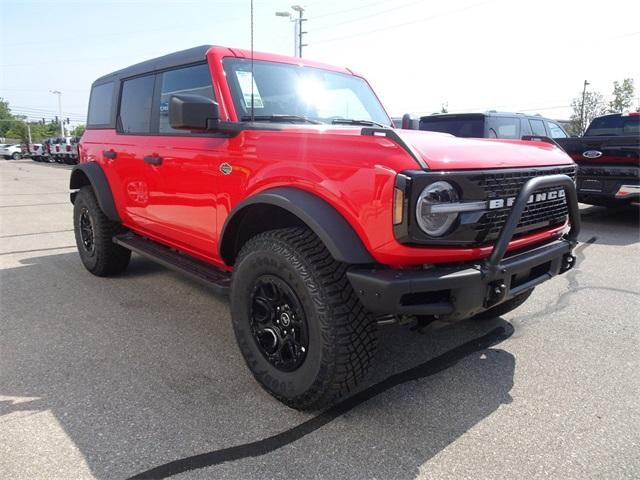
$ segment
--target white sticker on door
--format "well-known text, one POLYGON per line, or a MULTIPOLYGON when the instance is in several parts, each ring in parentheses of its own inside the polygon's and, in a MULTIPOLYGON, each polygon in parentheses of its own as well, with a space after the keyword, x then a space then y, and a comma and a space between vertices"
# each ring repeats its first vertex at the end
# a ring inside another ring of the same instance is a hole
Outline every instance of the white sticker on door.
POLYGON ((254 108, 265 108, 263 103, 254 78, 253 77, 251 72, 247 71, 236 71, 236 76, 243 96, 244 102, 247 108, 251 108, 252 87, 253 85, 253 98, 254 108))

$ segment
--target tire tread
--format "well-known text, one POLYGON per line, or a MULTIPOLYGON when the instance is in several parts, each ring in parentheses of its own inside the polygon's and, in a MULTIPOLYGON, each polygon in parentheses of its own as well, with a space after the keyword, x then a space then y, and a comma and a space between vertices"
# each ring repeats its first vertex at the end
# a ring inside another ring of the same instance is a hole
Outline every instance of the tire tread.
POLYGON ((283 397, 262 384, 272 395, 293 408, 304 410, 313 410, 328 406, 341 397, 352 392, 366 374, 371 365, 377 349, 377 336, 375 319, 362 306, 346 276, 348 265, 335 260, 318 237, 306 228, 285 228, 261 233, 249 240, 240 251, 238 262, 253 252, 266 249, 282 255, 301 273, 317 309, 323 343, 323 359, 319 374, 312 386, 304 394, 294 398, 283 397))

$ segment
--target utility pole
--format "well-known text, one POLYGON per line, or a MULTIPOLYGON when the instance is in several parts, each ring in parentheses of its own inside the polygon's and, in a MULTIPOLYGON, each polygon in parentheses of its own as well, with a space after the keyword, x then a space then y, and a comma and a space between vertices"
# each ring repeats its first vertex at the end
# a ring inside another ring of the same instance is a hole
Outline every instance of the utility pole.
POLYGON ((298 48, 296 54, 297 57, 302 58, 302 50, 303 46, 308 46, 302 43, 303 35, 308 33, 302 30, 303 26, 303 22, 307 21, 307 19, 303 18, 304 10, 303 6, 297 5, 293 5, 291 8, 298 13, 297 26, 297 46, 298 48))
POLYGON ((303 43, 303 35, 308 32, 302 30, 303 22, 307 21, 307 19, 303 18, 304 8, 299 5, 294 5, 290 8, 298 14, 297 18, 289 11, 278 11, 274 14, 277 16, 289 18, 294 24, 294 56, 302 58, 302 48, 309 45, 303 43))
POLYGON ((28 149, 32 148, 31 147, 32 141, 32 137, 30 125, 28 120, 27 118, 26 124, 28 132, 28 136, 29 144, 28 149))
POLYGON ((63 122, 62 105, 61 100, 62 92, 57 90, 50 91, 50 93, 52 93, 58 96, 58 101, 59 117, 61 137, 65 137, 65 134, 63 122))
POLYGON ((584 116, 585 110, 584 112, 585 103, 586 89, 588 85, 590 85, 588 81, 584 80, 583 90, 582 97, 581 109, 580 130, 581 135, 584 134, 584 125, 585 121, 584 116))

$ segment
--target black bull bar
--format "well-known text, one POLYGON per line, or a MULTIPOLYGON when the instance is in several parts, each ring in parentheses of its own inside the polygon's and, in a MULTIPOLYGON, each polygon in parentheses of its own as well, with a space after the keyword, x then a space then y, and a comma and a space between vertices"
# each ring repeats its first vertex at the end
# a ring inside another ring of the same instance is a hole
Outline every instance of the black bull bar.
POLYGON ((381 314, 431 316, 458 319, 468 318, 523 293, 541 283, 572 268, 576 261, 571 251, 576 246, 580 227, 580 215, 575 185, 571 178, 566 175, 550 175, 532 178, 525 183, 518 194, 490 256, 485 260, 453 267, 449 266, 419 270, 351 267, 347 275, 356 293, 365 307, 371 312, 381 314), (531 195, 540 188, 563 186, 569 214, 570 230, 560 238, 536 247, 528 249, 505 258, 506 252, 531 195))

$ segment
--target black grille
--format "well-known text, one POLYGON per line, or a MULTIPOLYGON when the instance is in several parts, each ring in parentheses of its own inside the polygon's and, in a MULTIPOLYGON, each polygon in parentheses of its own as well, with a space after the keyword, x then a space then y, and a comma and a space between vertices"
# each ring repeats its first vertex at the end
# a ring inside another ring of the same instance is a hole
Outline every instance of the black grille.
MULTIPOLYGON (((525 182, 534 177, 559 174, 566 174, 575 181, 576 167, 572 166, 540 170, 520 170, 478 175, 469 179, 484 191, 487 199, 516 197, 525 182)), ((526 207, 516 230, 516 234, 530 233, 536 230, 561 225, 566 219, 568 210, 565 198, 557 198, 534 203, 526 207)), ((505 207, 485 213, 473 228, 477 231, 476 242, 482 242, 490 241, 496 239, 505 223, 510 211, 511 207, 505 207)), ((557 188, 550 187, 539 190, 535 193, 542 193, 556 190, 557 188)))

